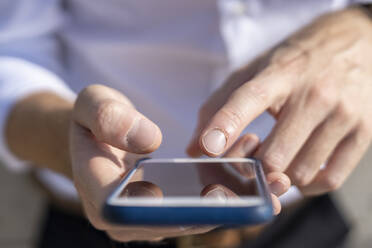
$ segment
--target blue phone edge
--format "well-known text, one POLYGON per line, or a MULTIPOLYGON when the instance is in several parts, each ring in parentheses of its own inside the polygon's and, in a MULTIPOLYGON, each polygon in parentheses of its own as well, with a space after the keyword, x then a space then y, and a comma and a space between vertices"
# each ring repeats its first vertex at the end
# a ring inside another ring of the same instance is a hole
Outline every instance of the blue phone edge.
MULTIPOLYGON (((254 158, 249 158, 255 161, 254 165, 259 194, 264 200, 263 204, 255 206, 250 206, 244 207, 240 206, 234 207, 200 207, 196 206, 194 207, 170 206, 166 207, 162 206, 125 206, 109 205, 109 199, 125 184, 127 180, 123 180, 118 187, 108 198, 102 211, 104 219, 110 223, 122 225, 159 225, 163 226, 182 225, 254 225, 270 221, 273 217, 273 210, 271 196, 265 179, 261 161, 254 158)), ((144 159, 140 159, 132 170, 134 171, 144 159)), ((130 178, 129 173, 127 179, 130 178)))

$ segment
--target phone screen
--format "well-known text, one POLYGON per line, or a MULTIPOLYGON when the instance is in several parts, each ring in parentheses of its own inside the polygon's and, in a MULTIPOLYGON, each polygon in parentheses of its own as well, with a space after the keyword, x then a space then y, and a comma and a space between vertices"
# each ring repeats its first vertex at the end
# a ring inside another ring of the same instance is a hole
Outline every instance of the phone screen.
POLYGON ((269 199, 262 171, 256 160, 245 158, 228 158, 224 159, 149 159, 139 161, 124 177, 123 181, 118 188, 109 199, 109 204, 124 206, 203 206, 209 207, 214 206, 253 206, 262 204, 269 199))

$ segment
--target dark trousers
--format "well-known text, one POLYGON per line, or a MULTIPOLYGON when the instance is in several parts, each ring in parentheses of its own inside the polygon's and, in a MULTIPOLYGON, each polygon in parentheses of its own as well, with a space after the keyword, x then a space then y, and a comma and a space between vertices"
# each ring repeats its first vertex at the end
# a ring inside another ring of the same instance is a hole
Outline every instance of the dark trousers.
POLYGON ((351 225, 346 219, 340 211, 331 196, 327 194, 310 199, 306 204, 292 211, 283 211, 274 222, 265 229, 258 238, 247 243, 242 247, 257 248, 269 247, 272 248, 341 248, 345 247, 346 240, 351 229, 351 225))
MULTIPOLYGON (((256 239, 247 242, 241 247, 258 248, 268 247, 273 248, 292 248, 296 247, 305 248, 339 248, 343 247, 344 242, 350 229, 349 225, 336 206, 330 195, 324 195, 310 200, 300 207, 292 211, 285 211, 266 227, 256 239)), ((144 247, 142 248, 151 247, 165 248, 176 247, 176 239, 165 240, 159 243, 135 242, 124 243, 124 244, 111 241, 106 234, 93 228, 85 218, 66 213, 50 204, 46 213, 39 241, 37 248, 81 248, 85 247, 94 248, 105 248, 126 247, 131 248, 144 247)))
POLYGON ((49 205, 45 216, 41 234, 37 247, 40 248, 112 248, 144 248, 148 247, 155 248, 175 248, 175 240, 168 240, 156 243, 142 242, 135 242, 121 243, 113 241, 107 236, 105 232, 97 230, 89 223, 87 219, 80 216, 64 212, 53 205, 49 205))

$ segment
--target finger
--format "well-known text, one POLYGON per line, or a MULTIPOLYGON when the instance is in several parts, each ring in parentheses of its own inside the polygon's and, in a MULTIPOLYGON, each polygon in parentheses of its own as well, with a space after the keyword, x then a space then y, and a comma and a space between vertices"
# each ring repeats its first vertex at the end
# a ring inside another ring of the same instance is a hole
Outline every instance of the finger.
POLYGON ((233 92, 244 83, 251 80, 257 73, 267 66, 268 60, 267 54, 263 54, 263 55, 257 58, 247 65, 239 69, 232 74, 230 76, 222 87, 215 91, 214 93, 199 110, 198 123, 196 127, 192 138, 188 146, 187 151, 188 155, 192 157, 200 157, 203 153, 200 148, 200 144, 199 140, 201 133, 208 123, 213 115, 225 104, 226 100, 231 94, 233 92))
MULTIPOLYGON (((250 156, 254 153, 257 148, 259 144, 259 139, 256 135, 252 134, 246 134, 239 139, 226 153, 223 157, 246 157, 250 156)), ((290 180, 286 174, 279 172, 269 172, 266 177, 268 183, 271 190, 276 196, 280 196, 288 190, 290 186, 290 180)), ((251 178, 254 174, 251 167, 244 165, 240 165, 237 163, 232 163, 233 167, 237 169, 243 175, 251 178)))
POLYGON ((125 198, 138 197, 150 197, 161 198, 163 197, 163 193, 161 189, 156 185, 150 182, 144 181, 135 181, 137 182, 132 182, 128 184, 120 195, 120 196, 125 198))
POLYGON ((80 93, 76 101, 73 116, 75 121, 92 132, 97 140, 111 145, 126 151, 137 153, 146 153, 154 151, 160 145, 162 137, 160 129, 152 122, 136 110, 123 95, 116 91, 107 87, 99 85, 94 85, 86 88, 80 93))
MULTIPOLYGON (((244 157, 251 156, 257 148, 259 143, 259 139, 256 135, 252 134, 246 134, 239 139, 227 152, 224 157, 244 157)), ((286 174, 279 172, 271 172, 266 175, 267 183, 268 183, 272 193, 273 193, 277 196, 279 196, 286 192, 289 188, 291 183, 290 180, 286 174)), ((235 163, 232 165, 240 172, 244 175, 250 177, 254 174, 251 168, 243 165, 239 166, 235 163)))
POLYGON ((319 172, 313 181, 308 185, 304 187, 299 187, 303 194, 308 195, 316 195, 336 190, 343 184, 346 179, 357 165, 368 148, 370 144, 370 135, 365 132, 358 130, 349 135, 340 142, 329 159, 325 169, 319 171, 319 172))
POLYGON ((175 237, 192 235, 201 234, 212 231, 214 229, 218 227, 216 226, 194 226, 186 228, 184 231, 177 233, 172 233, 164 234, 163 238, 165 236, 169 238, 175 237))
MULTIPOLYGON (((199 139, 201 132, 201 130, 203 126, 201 121, 199 120, 199 123, 198 123, 190 142, 187 147, 186 152, 190 157, 192 157, 196 158, 202 156, 203 154, 200 148, 200 144, 199 139)), ((200 119, 200 117, 198 118, 200 119)))
POLYGON ((229 97, 224 105, 216 112, 202 132, 199 138, 200 146, 203 152, 210 156, 218 156, 228 149, 236 140, 244 128, 259 115, 276 102, 289 95, 290 87, 283 73, 274 72, 273 68, 268 67, 255 78, 251 81, 244 84, 235 90, 229 97))
POLYGON ((272 172, 268 174, 267 173, 266 179, 269 186, 270 191, 276 196, 280 196, 286 192, 287 192, 290 187, 291 183, 291 182, 287 175, 283 173, 279 172, 272 172))
POLYGON ((230 189, 234 192, 240 195, 242 194, 247 195, 252 194, 254 191, 253 185, 250 179, 246 178, 238 177, 240 176, 232 173, 220 164, 212 165, 200 164, 198 167, 198 172, 201 183, 205 186, 217 184, 218 185, 222 184, 230 189))
MULTIPOLYGON (((119 229, 111 230, 107 231, 108 236, 113 240, 120 242, 142 241, 149 241, 147 242, 159 240, 163 238, 161 235, 165 233, 151 231, 150 229, 138 227, 134 227, 130 229, 119 229)), ((152 228, 155 229, 157 228, 152 228)))
POLYGON ((138 241, 150 241, 159 239, 177 237, 191 235, 200 234, 208 232, 216 228, 215 226, 211 227, 207 226, 205 227, 192 226, 188 227, 135 227, 125 228, 122 230, 109 230, 108 234, 110 238, 121 242, 138 241))
MULTIPOLYGON (((259 139, 256 135, 252 134, 245 134, 236 141, 234 145, 225 153, 224 157, 229 158, 243 158, 251 156, 256 150, 259 144, 259 139)), ((252 178, 254 175, 251 164, 243 163, 230 163, 234 169, 235 169, 244 176, 248 178, 252 178)))
POLYGON ((291 185, 290 180, 286 174, 279 172, 272 172, 268 174, 267 173, 266 179, 269 186, 270 191, 272 192, 271 194, 274 214, 277 215, 280 213, 281 209, 281 204, 278 198, 278 197, 286 192, 287 192, 291 185))
POLYGON ((200 233, 209 231, 216 227, 204 226, 206 227, 190 226, 173 226, 175 227, 169 226, 165 227, 157 226, 120 226, 120 228, 110 229, 108 232, 115 235, 117 239, 122 241, 145 240, 154 240, 160 238, 173 237, 186 235, 200 233))
MULTIPOLYGON (((266 171, 285 171, 298 152, 305 143, 315 128, 324 120, 331 110, 332 106, 326 107, 321 105, 331 105, 331 103, 326 104, 321 101, 308 100, 305 96, 300 95, 294 98, 290 98, 285 105, 282 110, 278 120, 275 126, 269 135, 262 144, 258 150, 256 156, 262 160, 264 167, 266 171)), ((325 102, 329 100, 324 100, 325 102)))
POLYGON ((274 215, 278 215, 281 211, 281 204, 277 196, 273 194, 271 194, 272 199, 273 211, 274 215))
MULTIPOLYGON (((279 172, 271 172, 266 175, 266 179, 270 189, 271 193, 273 207, 273 211, 275 215, 279 214, 281 210, 281 204, 278 197, 283 194, 289 190, 291 184, 290 180, 286 174, 279 172)), ((224 157, 244 157, 251 156, 256 150, 259 144, 259 139, 256 135, 250 134, 246 134, 239 139, 227 152, 224 157)), ((239 172, 248 177, 251 178, 254 173, 251 168, 243 165, 239 166, 233 164, 234 168, 236 168, 239 172)), ((250 187, 253 194, 254 189, 255 191, 254 183, 250 183, 252 184, 250 187)))
POLYGON ((346 115, 340 113, 339 109, 330 115, 326 120, 317 127, 303 146, 289 166, 287 173, 291 179, 292 183, 298 186, 306 186, 312 181, 322 166, 330 156, 337 145, 346 135, 352 128, 355 123, 349 120, 352 119, 345 116, 346 115))
MULTIPOLYGON (((290 185, 290 181, 288 177, 283 173, 279 172, 271 172, 266 176, 269 187, 272 193, 271 195, 272 199, 274 214, 279 214, 281 210, 281 205, 278 196, 282 195, 289 189, 290 185)), ((256 135, 252 134, 246 134, 239 139, 226 153, 223 157, 245 157, 249 156, 254 153, 257 148, 259 144, 259 139, 256 135)), ((237 179, 228 179, 229 174, 221 173, 225 179, 219 181, 229 185, 236 190, 241 193, 241 189, 243 186, 245 194, 251 194, 255 193, 256 188, 254 182, 251 181, 247 184, 242 185, 242 184, 237 185, 229 183, 232 181, 237 183, 237 179)), ((233 164, 234 169, 235 168, 245 176, 252 177, 253 171, 245 166, 243 165, 233 164)), ((210 193, 220 195, 216 197, 224 198, 224 195, 237 197, 237 195, 225 187, 225 188, 214 193, 213 191, 210 193)), ((205 195, 210 189, 207 187, 212 187, 219 184, 210 184, 203 189, 202 195, 205 195)), ((216 169, 212 172, 215 174, 216 169)), ((211 172, 207 173, 211 176, 211 172)))
MULTIPOLYGON (((289 179, 284 176, 280 176, 279 181, 277 175, 272 175, 270 180, 273 180, 270 185, 270 187, 274 193, 271 194, 274 214, 279 214, 281 210, 281 204, 278 198, 278 196, 282 194, 288 190, 290 186, 289 179)), ((202 190, 201 195, 203 197, 210 198, 214 198, 224 202, 232 198, 239 199, 239 196, 225 186, 217 184, 212 184, 207 186, 202 190)), ((282 173, 277 173, 280 174, 282 173)))
POLYGON ((259 144, 259 139, 257 135, 253 134, 245 134, 237 140, 225 154, 224 157, 231 158, 244 158, 253 155, 259 144))
POLYGON ((220 184, 211 184, 204 187, 200 194, 201 197, 208 198, 214 198, 223 201, 227 200, 229 198, 238 198, 238 195, 236 194, 228 188, 220 184))

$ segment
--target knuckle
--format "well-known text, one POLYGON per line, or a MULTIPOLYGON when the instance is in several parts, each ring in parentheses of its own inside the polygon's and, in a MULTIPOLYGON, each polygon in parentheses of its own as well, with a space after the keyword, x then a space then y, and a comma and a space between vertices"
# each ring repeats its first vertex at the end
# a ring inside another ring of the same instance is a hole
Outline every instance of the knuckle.
POLYGON ((229 121, 230 125, 236 130, 237 129, 243 124, 243 115, 241 111, 240 111, 236 108, 222 108, 220 112, 224 117, 225 119, 229 121))
POLYGON ((79 96, 81 97, 84 96, 93 89, 94 89, 95 85, 90 85, 84 88, 79 92, 79 96))
POLYGON ((335 119, 339 122, 337 123, 343 124, 353 122, 354 118, 354 114, 355 112, 351 104, 348 104, 342 101, 342 102, 339 103, 335 111, 335 119))
POLYGON ((83 90, 89 91, 93 91, 102 90, 104 88, 106 88, 106 86, 99 84, 92 84, 88 86, 83 90))
POLYGON ((325 109, 331 109, 337 102, 337 97, 335 93, 330 90, 326 90, 328 89, 323 85, 318 83, 319 84, 314 84, 309 91, 307 96, 308 104, 317 106, 317 107, 325 109))
POLYGON ((308 61, 310 56, 310 52, 294 42, 287 42, 287 44, 283 44, 283 46, 275 51, 271 60, 273 64, 275 64, 284 71, 294 73, 292 72, 300 73, 304 70, 308 61))
POLYGON ((327 191, 334 191, 340 188, 342 184, 343 183, 341 178, 335 175, 329 175, 324 178, 323 183, 324 186, 327 191))
POLYGON ((282 171, 285 166, 284 161, 284 157, 281 153, 275 152, 270 152, 272 153, 267 153, 263 155, 262 161, 265 167, 266 168, 270 171, 282 171))
POLYGON ((96 112, 94 130, 95 135, 101 137, 105 135, 105 131, 107 126, 108 126, 113 122, 113 118, 118 115, 119 107, 115 100, 106 100, 99 104, 99 105, 96 112))
POLYGON ((91 95, 92 93, 101 91, 101 90, 106 87, 105 86, 98 84, 94 84, 90 85, 86 87, 81 90, 78 96, 78 98, 85 98, 87 96, 91 95))

